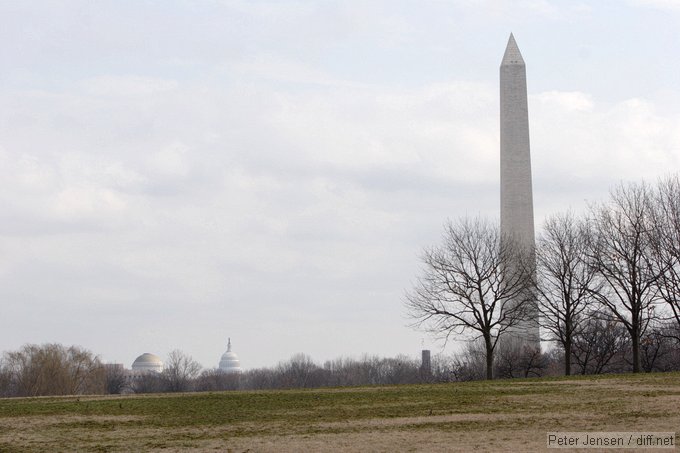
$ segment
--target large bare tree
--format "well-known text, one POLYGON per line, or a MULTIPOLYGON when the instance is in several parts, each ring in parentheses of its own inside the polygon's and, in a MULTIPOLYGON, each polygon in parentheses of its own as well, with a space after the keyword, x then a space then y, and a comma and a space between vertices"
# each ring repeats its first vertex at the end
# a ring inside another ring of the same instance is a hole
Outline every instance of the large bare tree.
MULTIPOLYGON (((655 260, 660 272, 660 277, 657 283, 660 297, 666 302, 666 306, 669 310, 672 318, 680 328, 680 178, 676 175, 660 180, 654 195, 654 226, 656 227, 655 260)), ((676 338, 680 343, 680 335, 676 338)))
POLYGON ((658 295, 657 284, 663 273, 653 260, 655 243, 651 191, 645 183, 620 185, 611 191, 609 202, 592 207, 593 239, 589 252, 589 260, 602 284, 601 288, 591 293, 605 309, 599 316, 613 318, 624 326, 630 335, 633 360, 633 372, 640 372, 640 340, 654 314, 654 305, 658 295))
POLYGON ((583 314, 593 303, 593 292, 599 291, 593 267, 588 265, 588 244, 592 234, 588 222, 576 218, 571 212, 552 216, 547 219, 542 232, 537 241, 537 295, 542 327, 550 333, 551 340, 557 342, 564 349, 564 375, 571 375, 572 346, 575 333, 579 330, 580 324, 584 318, 583 314))
POLYGON ((477 218, 446 223, 442 244, 425 250, 422 257, 424 265, 423 272, 411 291, 407 292, 405 305, 416 326, 448 339, 451 335, 471 339, 483 339, 486 357, 486 378, 492 380, 494 351, 504 333, 521 323, 527 316, 531 300, 534 269, 532 264, 533 250, 525 250, 515 241, 508 237, 502 238, 498 224, 477 218))

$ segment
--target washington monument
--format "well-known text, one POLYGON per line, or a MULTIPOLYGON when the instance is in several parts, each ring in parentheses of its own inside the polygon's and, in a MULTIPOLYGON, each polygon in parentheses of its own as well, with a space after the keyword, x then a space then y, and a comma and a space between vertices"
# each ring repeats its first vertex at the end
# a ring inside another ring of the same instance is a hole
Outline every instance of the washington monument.
MULTIPOLYGON (((535 242, 529 132, 527 98, 526 70, 524 61, 513 35, 511 33, 500 67, 500 143, 501 197, 501 232, 503 236, 513 238, 533 254, 535 242)), ((524 345, 534 348, 540 348, 540 342, 537 305, 535 299, 529 308, 530 318, 509 331, 510 343, 517 345, 524 345)))

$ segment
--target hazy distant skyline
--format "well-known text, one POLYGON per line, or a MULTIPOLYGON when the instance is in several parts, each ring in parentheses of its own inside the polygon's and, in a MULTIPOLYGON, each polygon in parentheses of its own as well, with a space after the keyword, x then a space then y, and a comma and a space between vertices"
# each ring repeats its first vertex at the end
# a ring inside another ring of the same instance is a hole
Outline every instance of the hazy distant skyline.
POLYGON ((0 289, 3 315, 0 324, 0 351, 13 350, 25 343, 55 342, 85 346, 109 362, 131 363, 143 351, 165 357, 172 349, 181 349, 207 367, 216 367, 230 337, 244 368, 271 366, 301 351, 320 362, 340 356, 418 354, 423 345, 439 353, 441 344, 407 326, 402 296, 418 274, 420 250, 439 241, 445 219, 477 214, 499 217, 499 128, 498 69, 509 34, 513 32, 527 66, 535 217, 538 232, 545 215, 606 198, 608 188, 619 181, 653 180, 680 168, 680 1, 377 1, 7 1, 0 1, 0 289))

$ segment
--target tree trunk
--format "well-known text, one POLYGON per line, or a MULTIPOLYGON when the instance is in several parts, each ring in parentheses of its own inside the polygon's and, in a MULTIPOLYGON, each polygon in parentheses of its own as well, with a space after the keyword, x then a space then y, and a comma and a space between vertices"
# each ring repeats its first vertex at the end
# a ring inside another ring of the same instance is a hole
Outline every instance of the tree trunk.
POLYGON ((638 330, 637 328, 633 328, 632 341, 633 365, 633 372, 636 373, 640 372, 640 356, 639 352, 640 346, 640 340, 638 330))
POLYGON ((493 349, 490 338, 485 338, 486 356, 486 380, 493 380, 493 349))
POLYGON ((568 308, 564 326, 565 332, 565 341, 564 345, 565 353, 565 375, 568 376, 571 374, 571 361, 572 339, 572 334, 573 332, 571 319, 574 313, 568 308))

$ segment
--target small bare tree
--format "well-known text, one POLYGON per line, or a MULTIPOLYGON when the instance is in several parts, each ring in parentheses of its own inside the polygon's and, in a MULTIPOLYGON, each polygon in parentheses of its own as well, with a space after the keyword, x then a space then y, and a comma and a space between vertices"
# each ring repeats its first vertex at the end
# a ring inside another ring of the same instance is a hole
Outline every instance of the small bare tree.
POLYGON ((279 381, 278 386, 282 388, 302 388, 315 387, 319 385, 319 367, 309 355, 299 353, 294 355, 287 361, 279 363, 276 370, 278 375, 279 381))
POLYGON ((424 268, 423 273, 411 291, 407 293, 405 305, 416 326, 448 339, 451 335, 483 339, 486 357, 486 378, 493 379, 493 352, 503 334, 521 323, 526 318, 531 302, 534 269, 532 265, 533 251, 525 250, 515 241, 508 237, 502 238, 498 225, 481 219, 464 219, 459 221, 446 223, 443 244, 425 250, 423 256, 424 268))
POLYGON ((480 380, 486 378, 486 355, 484 345, 479 341, 471 341, 466 343, 462 350, 456 353, 451 360, 450 372, 452 381, 467 381, 480 380))
POLYGON ((4 358, 0 358, 0 398, 7 397, 16 396, 15 391, 12 384, 13 384, 12 374, 6 363, 4 358))
POLYGON ((611 192, 610 203, 592 207, 594 237, 589 252, 589 260, 602 285, 598 291, 591 292, 593 296, 607 311, 597 315, 601 317, 610 317, 623 325, 630 335, 633 358, 633 372, 641 371, 640 350, 640 340, 644 333, 654 311, 653 307, 658 293, 657 284, 663 273, 654 262, 653 257, 655 243, 652 211, 652 202, 648 185, 640 184, 620 185, 611 192))
POLYGON ((195 389, 197 391, 214 391, 235 390, 239 389, 241 382, 241 373, 227 373, 219 369, 209 369, 202 371, 196 380, 195 389))
POLYGON ((538 349, 529 347, 520 348, 516 347, 514 348, 502 348, 497 356, 496 371, 496 375, 501 378, 510 378, 523 377, 523 378, 543 376, 549 364, 549 357, 538 349))
POLYGON ((161 374, 153 371, 147 371, 133 377, 130 384, 131 390, 135 393, 160 393, 166 391, 167 384, 162 378, 161 374))
POLYGON ((660 371, 673 371, 680 367, 680 362, 674 363, 674 357, 680 350, 677 346, 674 336, 675 324, 667 322, 655 322, 648 328, 646 333, 641 339, 640 345, 641 351, 641 363, 643 370, 647 372, 660 371))
POLYGON ((598 374, 610 372, 621 372, 626 360, 626 356, 630 349, 630 337, 626 329, 618 322, 614 320, 603 320, 593 316, 587 316, 585 321, 580 324, 579 330, 575 332, 573 340, 573 359, 581 374, 598 374))
POLYGON ((120 394, 126 391, 128 385, 128 381, 123 364, 115 363, 103 364, 103 366, 105 377, 105 389, 107 394, 120 394))
POLYGON ((551 340, 557 342, 564 349, 564 374, 570 376, 573 338, 578 329, 585 310, 592 307, 593 295, 599 291, 593 267, 588 265, 588 245, 592 234, 588 222, 576 219, 571 212, 550 217, 546 220, 542 233, 537 240, 537 286, 538 306, 541 316, 541 326, 550 333, 551 340))
POLYGON ((258 390, 275 388, 276 378, 276 373, 274 370, 267 368, 261 368, 250 370, 245 372, 242 378, 243 388, 250 389, 254 389, 258 390))
POLYGON ((199 374, 202 366, 191 357, 178 350, 173 350, 169 355, 161 375, 165 386, 165 390, 169 392, 181 392, 188 391, 192 382, 199 374))

